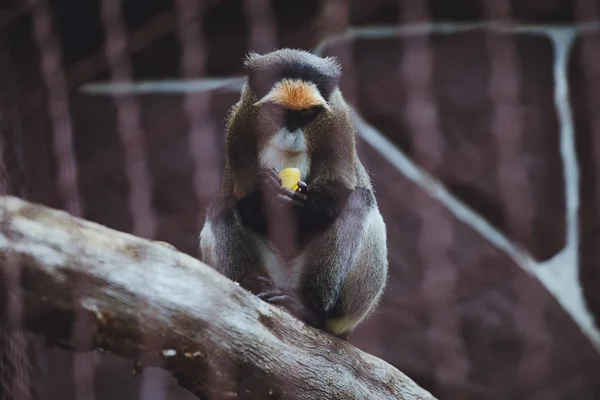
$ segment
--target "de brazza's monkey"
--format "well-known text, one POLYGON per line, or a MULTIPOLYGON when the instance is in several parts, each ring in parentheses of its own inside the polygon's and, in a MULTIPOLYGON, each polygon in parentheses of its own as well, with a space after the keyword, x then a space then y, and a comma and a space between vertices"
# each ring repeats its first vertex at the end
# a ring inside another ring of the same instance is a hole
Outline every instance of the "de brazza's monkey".
POLYGON ((239 100, 231 109, 226 126, 226 159, 221 196, 210 205, 200 239, 203 261, 242 286, 245 278, 256 275, 267 276, 273 287, 260 289, 257 294, 265 301, 281 306, 306 323, 344 339, 376 306, 385 287, 388 269, 386 227, 378 208, 369 176, 357 155, 355 143, 355 128, 350 108, 345 101, 338 86, 341 71, 336 59, 322 58, 302 50, 281 49, 264 55, 250 53, 243 64, 248 75, 239 100), (297 191, 282 188, 278 172, 287 167, 299 168, 301 176, 297 191), (291 247, 278 239, 283 237, 291 238, 291 247), (276 218, 280 214, 288 215, 290 219, 276 218))

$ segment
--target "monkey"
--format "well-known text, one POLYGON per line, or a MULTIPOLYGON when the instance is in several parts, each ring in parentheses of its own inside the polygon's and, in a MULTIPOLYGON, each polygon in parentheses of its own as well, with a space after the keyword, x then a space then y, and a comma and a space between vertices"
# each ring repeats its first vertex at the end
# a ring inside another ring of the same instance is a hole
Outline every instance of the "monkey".
POLYGON ((387 282, 388 254, 386 226, 378 206, 370 176, 357 155, 355 118, 340 89, 341 65, 336 57, 321 57, 305 50, 283 48, 264 54, 249 52, 243 61, 245 76, 239 100, 230 108, 225 125, 225 162, 220 193, 208 206, 204 225, 200 233, 200 248, 202 261, 255 294, 263 300, 283 309, 309 325, 344 340, 378 306, 387 282), (278 172, 290 166, 302 171, 297 191, 282 188, 278 172), (288 236, 288 245, 277 239, 288 236), (249 282, 260 282, 258 288, 249 282))

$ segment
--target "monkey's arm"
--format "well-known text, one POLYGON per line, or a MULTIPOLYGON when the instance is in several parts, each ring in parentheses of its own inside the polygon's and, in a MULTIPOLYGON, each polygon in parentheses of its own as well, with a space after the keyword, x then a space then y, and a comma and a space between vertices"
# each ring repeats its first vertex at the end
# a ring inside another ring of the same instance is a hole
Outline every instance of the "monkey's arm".
POLYGON ((337 335, 345 335, 356 327, 376 305, 382 294, 386 283, 388 265, 386 227, 377 206, 373 192, 365 188, 358 188, 351 193, 330 229, 312 243, 307 253, 311 257, 307 261, 301 281, 301 293, 309 306, 324 316, 325 322, 325 330, 337 335))
POLYGON ((266 236, 267 232, 267 220, 264 211, 263 211, 264 197, 261 191, 260 187, 256 187, 246 196, 238 200, 235 203, 242 225, 251 229, 261 236, 266 236))
POLYGON ((328 229, 340 215, 346 204, 351 193, 351 191, 340 182, 336 181, 330 181, 325 185, 308 187, 307 185, 303 185, 306 192, 304 199, 294 203, 298 236, 298 240, 301 245, 305 244, 317 234, 322 233, 328 229))
POLYGON ((242 225, 260 235, 266 237, 268 233, 268 220, 265 212, 266 208, 277 209, 278 205, 277 197, 281 189, 281 180, 275 170, 263 170, 258 173, 258 178, 255 185, 252 186, 248 194, 240 198, 235 200, 235 206, 238 212, 242 225))
POLYGON ((281 207, 289 206, 293 209, 294 220, 298 243, 302 247, 316 235, 322 233, 328 229, 340 214, 346 203, 351 192, 341 181, 333 180, 310 186, 303 182, 299 183, 300 192, 295 192, 281 187, 281 180, 275 170, 266 170, 259 173, 258 186, 250 194, 239 201, 237 207, 244 225, 250 228, 259 234, 266 237, 268 233, 268 223, 265 214, 265 207, 277 214, 281 207))
MULTIPOLYGON (((265 212, 267 208, 276 218, 281 207, 288 206, 292 207, 297 241, 302 248, 316 236, 326 231, 337 219, 346 205, 351 192, 341 181, 332 180, 316 185, 308 185, 302 182, 299 185, 301 192, 294 192, 288 189, 281 189, 281 180, 275 170, 266 170, 259 173, 257 184, 248 195, 236 201, 236 206, 243 226, 264 237, 268 237, 268 220, 265 212)), ((288 223, 284 219, 276 223, 288 223)))

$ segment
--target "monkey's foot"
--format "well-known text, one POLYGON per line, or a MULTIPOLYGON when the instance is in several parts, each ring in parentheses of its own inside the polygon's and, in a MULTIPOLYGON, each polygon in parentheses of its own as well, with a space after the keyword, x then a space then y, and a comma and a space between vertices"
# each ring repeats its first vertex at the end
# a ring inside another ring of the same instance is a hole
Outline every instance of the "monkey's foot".
POLYGON ((298 319, 309 325, 318 329, 324 329, 324 319, 320 317, 305 305, 295 293, 291 291, 280 289, 274 289, 258 294, 259 298, 282 309, 298 319))
POLYGON ((271 280, 267 277, 256 275, 251 276, 246 276, 241 279, 239 283, 242 287, 250 291, 251 293, 256 295, 272 288, 273 285, 271 280))
POLYGON ((303 315, 302 311, 303 307, 299 299, 293 292, 285 290, 279 289, 273 289, 258 294, 257 296, 262 300, 283 309, 289 313, 297 318, 302 319, 303 315))

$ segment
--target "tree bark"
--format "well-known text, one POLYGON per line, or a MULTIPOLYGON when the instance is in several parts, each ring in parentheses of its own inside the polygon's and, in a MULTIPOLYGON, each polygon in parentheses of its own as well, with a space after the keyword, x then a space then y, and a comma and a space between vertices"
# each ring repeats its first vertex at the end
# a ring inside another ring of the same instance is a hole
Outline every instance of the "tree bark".
POLYGON ((26 202, 18 198, 8 196, 0 198, 0 294, 0 310, 5 310, 6 327, 20 327, 43 336, 51 343, 76 351, 105 350, 134 360, 135 365, 157 365, 172 372, 182 386, 201 398, 270 399, 435 399, 405 375, 387 363, 329 335, 307 326, 286 313, 262 301, 200 261, 166 246, 71 216, 65 212, 26 202), (22 307, 13 301, 19 297, 22 307))

